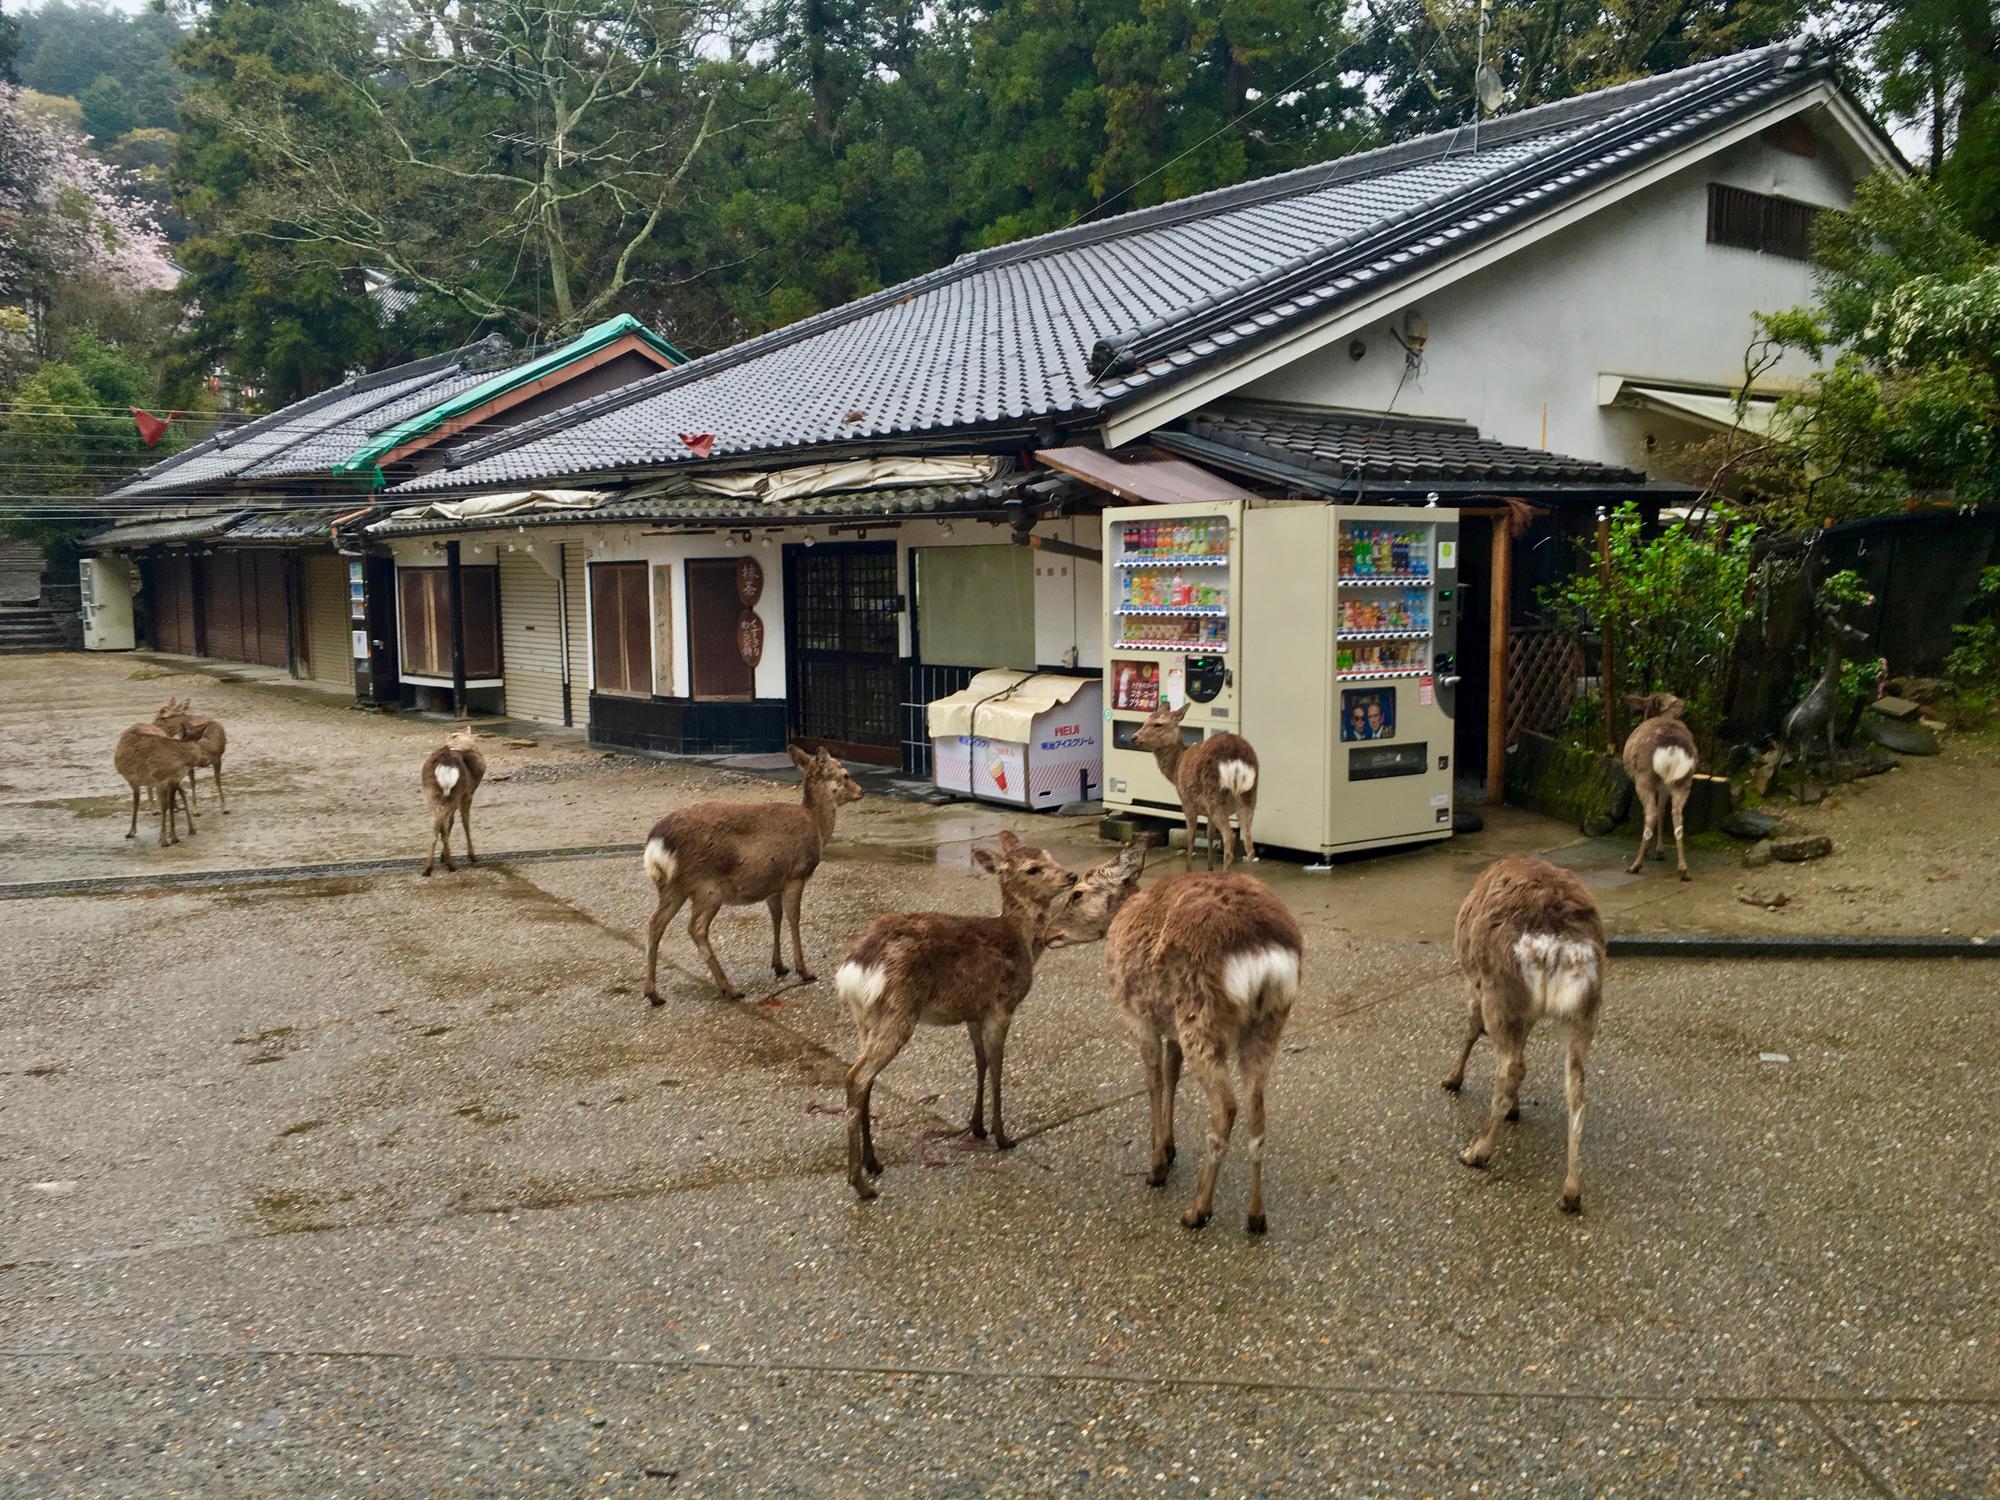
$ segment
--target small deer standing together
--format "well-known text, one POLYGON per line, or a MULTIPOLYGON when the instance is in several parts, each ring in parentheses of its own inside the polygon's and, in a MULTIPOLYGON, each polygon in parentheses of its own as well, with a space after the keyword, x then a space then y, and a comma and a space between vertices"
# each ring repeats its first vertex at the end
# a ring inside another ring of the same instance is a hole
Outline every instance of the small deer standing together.
POLYGON ((219 720, 194 716, 190 700, 169 700, 149 723, 135 724, 122 733, 114 748, 114 767, 132 790, 132 817, 126 838, 135 837, 142 792, 159 805, 161 848, 179 843, 177 811, 185 819, 189 836, 195 835, 194 811, 195 773, 201 767, 212 767, 218 801, 224 812, 228 811, 222 789, 221 764, 228 739, 219 720))

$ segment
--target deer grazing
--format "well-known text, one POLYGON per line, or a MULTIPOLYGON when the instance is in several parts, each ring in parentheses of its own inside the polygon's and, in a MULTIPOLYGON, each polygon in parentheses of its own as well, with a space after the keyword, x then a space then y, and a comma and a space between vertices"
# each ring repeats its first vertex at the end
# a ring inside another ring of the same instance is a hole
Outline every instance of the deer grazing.
POLYGON ((649 924, 645 996, 655 1007, 664 1003, 657 989, 658 948, 665 929, 684 903, 693 903, 688 932, 724 998, 742 998, 717 959, 709 940, 710 925, 721 907, 766 903, 772 923, 772 970, 778 978, 788 975, 781 949, 781 923, 789 921, 794 967, 803 982, 815 979, 805 960, 799 928, 802 894, 833 835, 838 808, 865 795, 845 767, 822 748, 810 756, 794 745, 788 752, 804 778, 803 801, 799 806, 702 803, 671 812, 652 828, 644 848, 644 866, 657 891, 658 902, 649 924))
POLYGON ((1519 1119, 1519 1090, 1526 1071, 1526 1042, 1535 1023, 1545 1018, 1566 1025, 1568 1033, 1566 1081, 1569 1150, 1560 1207, 1569 1214, 1581 1211, 1580 1150, 1585 1099, 1585 1065, 1598 1020, 1605 960, 1605 935, 1600 917, 1586 889, 1574 874, 1535 857, 1512 857, 1495 862, 1480 875, 1458 913, 1454 946, 1468 985, 1469 1005, 1462 1051, 1442 1086, 1455 1093, 1461 1088, 1468 1059, 1481 1033, 1491 1035, 1496 1053, 1495 1080, 1485 1129, 1459 1156, 1464 1165, 1483 1170, 1492 1158, 1501 1123, 1519 1119))
POLYGON ((998 917, 906 912, 877 919, 835 973, 835 988, 851 1010, 858 1038, 856 1059, 845 1080, 849 1183, 862 1201, 879 1196, 871 1177, 883 1171, 872 1146, 872 1087, 877 1076, 904 1048, 918 1025, 965 1025, 975 1060, 975 1096, 969 1132, 985 1139, 987 1087, 990 1078, 992 1139, 998 1151, 1012 1146, 1002 1115, 1002 1077, 1007 1036, 1014 1015, 1029 992, 1052 912, 1078 889, 1090 891, 1093 902, 1113 903, 1128 879, 1135 883, 1144 848, 1106 862, 1080 879, 1049 854, 1003 830, 995 848, 974 848, 973 861, 1000 880, 1002 912, 998 917))
POLYGON ((132 791, 132 817, 126 838, 136 837, 141 788, 148 789, 157 801, 160 813, 160 847, 179 843, 174 808, 180 805, 192 837, 196 831, 185 782, 190 782, 194 768, 201 763, 199 745, 169 733, 156 724, 135 724, 122 733, 114 748, 114 765, 132 791))
POLYGON ((1199 873, 1176 876, 1112 906, 1110 915, 1082 901, 1072 903, 1047 935, 1051 947, 1107 936, 1107 961, 1113 997, 1135 1038, 1148 1094, 1152 1127, 1150 1185, 1164 1187, 1175 1155, 1174 1103, 1183 1064, 1191 1068, 1209 1100, 1207 1151, 1195 1196, 1181 1218, 1189 1229, 1202 1229, 1212 1217, 1215 1187, 1239 1107, 1227 1068, 1233 1055, 1242 1088, 1249 1142, 1250 1184, 1246 1230, 1259 1235, 1268 1229, 1262 1187, 1266 1085, 1299 985, 1304 946, 1301 928, 1281 899, 1260 882, 1242 875, 1199 873))
POLYGON ((1191 868, 1198 821, 1205 817, 1209 826, 1206 867, 1214 868, 1217 836, 1221 838, 1222 866, 1226 872, 1234 861, 1229 816, 1234 813, 1240 827, 1245 859, 1257 859, 1252 833, 1259 766, 1256 752, 1246 739, 1232 733, 1213 734, 1190 746, 1182 741, 1182 724, 1188 705, 1178 709, 1158 708, 1134 732, 1133 747, 1152 752, 1162 773, 1173 786, 1180 801, 1187 832, 1186 864, 1191 868))
MULTIPOLYGON (((223 756, 227 746, 227 737, 220 720, 192 715, 191 699, 170 700, 156 713, 154 722, 169 733, 197 745, 202 753, 197 765, 212 768, 217 798, 223 812, 228 813, 221 774, 223 756)), ((188 790, 193 793, 194 779, 191 773, 188 790)))
POLYGON ((1684 815, 1699 757, 1693 735, 1682 719, 1686 703, 1670 693, 1625 696, 1626 706, 1644 717, 1623 744, 1622 761, 1634 784, 1644 823, 1639 848, 1629 872, 1637 875, 1642 871, 1648 844, 1657 838, 1656 857, 1664 858, 1665 825, 1670 807, 1680 880, 1690 880, 1684 849, 1684 815))
POLYGON ((424 798, 431 817, 432 829, 422 875, 431 876, 440 848, 446 871, 456 871, 450 848, 451 827, 455 817, 462 828, 467 861, 477 864, 470 827, 469 815, 473 797, 486 772, 486 762, 470 729, 456 729, 424 762, 419 776, 424 798))

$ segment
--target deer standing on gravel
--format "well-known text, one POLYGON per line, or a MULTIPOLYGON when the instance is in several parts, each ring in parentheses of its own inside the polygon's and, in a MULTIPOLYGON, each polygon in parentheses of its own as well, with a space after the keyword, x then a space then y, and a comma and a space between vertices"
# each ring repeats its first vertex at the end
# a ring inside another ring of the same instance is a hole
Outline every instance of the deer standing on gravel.
POLYGON ((1003 830, 994 849, 975 847, 973 861, 1000 880, 1002 913, 997 918, 936 913, 904 913, 878 918, 835 973, 836 990, 850 1007, 858 1038, 856 1060, 847 1075, 848 1180, 862 1201, 879 1196, 871 1177, 883 1171, 872 1145, 872 1087, 877 1076, 904 1048, 918 1025, 965 1025, 972 1045, 976 1073, 975 1100, 968 1132, 976 1138, 986 1138, 985 1108, 990 1077, 993 1141, 998 1151, 1014 1144, 1004 1129, 1001 1099, 1005 1045, 1013 1016, 1029 992, 1052 911, 1081 887, 1091 890, 1094 900, 1111 900, 1124 877, 1109 873, 1122 860, 1135 881, 1144 850, 1108 861, 1080 879, 1048 853, 1003 830))
POLYGON ((666 927, 684 903, 693 903, 688 932, 724 998, 742 998, 715 956, 709 937, 710 924, 722 906, 767 904, 772 924, 772 969, 777 978, 789 974, 782 957, 782 923, 789 921, 794 966, 802 982, 814 980, 803 953, 799 924, 802 893, 832 837, 838 808, 865 795, 846 768, 822 748, 810 755, 793 745, 788 753, 804 779, 803 802, 799 805, 701 803, 672 812, 653 826, 642 857, 659 899, 649 924, 645 996, 655 1007, 664 1003, 657 989, 658 949, 666 927))
POLYGON ((201 763, 199 747, 153 724, 135 724, 122 733, 114 748, 114 765, 132 791, 132 817, 126 838, 136 837, 141 788, 149 789, 160 807, 160 847, 180 843, 176 830, 175 806, 179 805, 187 820, 189 837, 195 835, 194 815, 187 803, 186 781, 191 781, 193 768, 201 763))
MULTIPOLYGON (((222 758, 227 747, 227 737, 220 720, 192 715, 191 698, 177 701, 170 698, 167 704, 156 713, 154 722, 169 733, 197 745, 202 755, 196 765, 212 767, 217 798, 223 812, 228 813, 221 775, 222 758)), ((189 793, 194 791, 194 776, 190 772, 189 793)))
POLYGON ((1183 1065, 1192 1068, 1209 1101, 1207 1151, 1195 1196, 1181 1218, 1186 1227, 1199 1230, 1211 1220, 1216 1184, 1239 1107, 1227 1070, 1232 1054, 1241 1081, 1249 1140, 1250 1184, 1246 1230, 1259 1235, 1267 1230, 1262 1184, 1266 1084, 1299 986, 1304 944, 1300 927, 1282 900, 1255 878, 1225 873, 1194 873, 1167 879, 1113 907, 1109 917, 1081 902, 1072 903, 1048 934, 1051 947, 1107 937, 1107 964, 1114 999, 1136 1041, 1148 1095, 1152 1129, 1150 1185, 1164 1188, 1174 1158, 1174 1102, 1183 1065))
POLYGON ((446 871, 456 871, 450 848, 451 827, 455 816, 462 829, 468 863, 477 864, 470 828, 469 815, 473 797, 486 772, 486 762, 471 729, 456 729, 422 764, 420 779, 425 802, 431 816, 432 830, 422 875, 431 876, 440 847, 446 871))
POLYGON ((1466 1166, 1483 1170, 1491 1159, 1502 1122, 1519 1119, 1519 1090, 1526 1071, 1526 1042, 1536 1022, 1545 1018, 1567 1026, 1568 1157, 1560 1207, 1568 1214, 1581 1211, 1580 1150, 1584 1109, 1585 1065, 1597 1024, 1605 959, 1605 933, 1590 894, 1574 874, 1538 858, 1517 857, 1498 860, 1480 875, 1457 915, 1455 949, 1468 985, 1469 1003, 1463 1049, 1442 1087, 1459 1092, 1470 1055, 1481 1033, 1491 1035, 1496 1053, 1495 1080, 1485 1129, 1459 1157, 1466 1166))
POLYGON ((1152 752, 1162 773, 1173 786, 1180 802, 1187 831, 1186 864, 1191 868, 1198 821, 1205 816, 1209 826, 1206 867, 1214 868, 1216 838, 1220 835, 1224 872, 1234 863, 1229 815, 1234 813, 1239 823, 1246 861, 1257 859, 1252 834, 1258 774, 1258 756, 1248 741, 1232 732, 1211 735, 1190 746, 1182 741, 1182 725, 1188 706, 1177 709, 1160 708, 1151 713, 1133 736, 1132 746, 1152 752))
POLYGON ((1665 826, 1670 807, 1680 880, 1690 880, 1684 849, 1684 813, 1699 760, 1694 737, 1682 719, 1685 701, 1667 692, 1643 696, 1625 695, 1626 706, 1645 717, 1623 744, 1622 761, 1633 782, 1644 821, 1639 849, 1628 873, 1641 873, 1648 844, 1657 838, 1656 857, 1664 859, 1665 826))

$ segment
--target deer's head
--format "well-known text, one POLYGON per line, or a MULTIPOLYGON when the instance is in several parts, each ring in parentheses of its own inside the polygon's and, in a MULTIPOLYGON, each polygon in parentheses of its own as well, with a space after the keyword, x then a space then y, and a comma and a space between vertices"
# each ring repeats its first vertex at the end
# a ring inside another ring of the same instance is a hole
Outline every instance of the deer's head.
MULTIPOLYGON (((1044 916, 1056 903, 1068 897, 1078 881, 1077 875, 1063 866, 1048 850, 1027 845, 1008 830, 999 833, 995 848, 980 846, 970 851, 974 864, 1000 878, 1004 907, 1010 911, 1025 909, 1044 916)), ((1034 930, 1043 927, 1039 915, 1034 930)))
POLYGON ((462 754, 466 752, 476 750, 477 746, 476 736, 470 728, 457 728, 448 734, 444 745, 455 752, 462 754))
POLYGON ((1133 735, 1132 744, 1135 748, 1150 751, 1173 749, 1181 745, 1181 726, 1187 712, 1187 704, 1178 709, 1159 708, 1153 711, 1133 735))
POLYGON ((1148 848, 1146 842, 1133 842, 1117 855, 1089 868, 1078 879, 1069 899, 1043 934, 1048 948, 1082 945, 1103 939, 1119 910, 1139 886, 1148 848))
POLYGON ((1685 701, 1679 697, 1670 693, 1661 692, 1647 695, 1625 695, 1623 700, 1627 708, 1638 714, 1645 719, 1664 717, 1677 719, 1683 717, 1686 707, 1685 701))
POLYGON ((865 794, 861 786, 838 759, 830 756, 823 747, 810 754, 795 745, 788 747, 790 758, 801 773, 811 800, 837 805, 860 800, 865 794))

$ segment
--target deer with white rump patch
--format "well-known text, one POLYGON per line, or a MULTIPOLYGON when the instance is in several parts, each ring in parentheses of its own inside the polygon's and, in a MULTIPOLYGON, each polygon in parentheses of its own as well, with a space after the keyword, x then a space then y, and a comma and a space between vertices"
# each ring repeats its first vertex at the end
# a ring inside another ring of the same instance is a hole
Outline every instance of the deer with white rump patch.
POLYGON ((1133 748, 1151 751, 1160 770, 1173 786, 1181 804, 1187 832, 1186 863, 1191 868, 1198 822, 1205 817, 1208 823, 1207 868, 1214 868, 1217 837, 1221 839, 1222 867, 1226 872, 1234 861, 1230 819, 1233 812, 1239 825, 1246 861, 1257 859, 1252 833, 1257 793, 1258 757, 1248 741, 1232 732, 1211 735, 1190 746, 1182 740, 1182 723, 1189 707, 1160 708, 1152 712, 1132 737, 1133 748))
POLYGON ((432 818, 432 832, 422 876, 430 876, 440 848, 446 871, 456 871, 450 848, 451 827, 455 817, 462 828, 468 862, 476 864, 469 819, 471 800, 486 772, 486 762, 470 729, 458 729, 449 735, 444 744, 430 754, 419 773, 424 797, 432 818))
POLYGON ((1482 1170, 1491 1161, 1501 1123, 1519 1119, 1519 1091, 1526 1071, 1526 1043, 1533 1026, 1544 1018, 1567 1026, 1566 1102, 1568 1109, 1568 1153, 1561 1205, 1567 1214, 1581 1211, 1580 1150, 1585 1100, 1585 1065, 1597 1025, 1605 960, 1605 936, 1601 919, 1586 889, 1574 874, 1536 857, 1515 857, 1497 861, 1480 875, 1457 915, 1455 949, 1468 986, 1469 1003, 1462 1051, 1442 1087, 1459 1092, 1470 1055, 1481 1034, 1491 1035, 1496 1053, 1495 1079, 1485 1129, 1459 1157, 1466 1166, 1482 1170))
POLYGON ((1685 701, 1667 692, 1643 696, 1625 695, 1626 707, 1645 716, 1623 744, 1622 761, 1633 781, 1643 820, 1640 846, 1628 873, 1641 873, 1648 844, 1657 838, 1656 857, 1664 859, 1665 826, 1670 808, 1680 880, 1690 880, 1684 849, 1684 814, 1699 760, 1694 737, 1682 719, 1685 701))
POLYGON ((853 1015, 858 1041, 856 1060, 847 1075, 848 1179, 860 1200, 879 1196, 871 1178, 883 1171, 872 1145, 872 1087, 877 1076, 904 1048, 918 1025, 965 1025, 972 1045, 976 1071, 975 1101, 968 1132, 985 1139, 987 1086, 990 1080, 994 1148, 1005 1151, 1014 1144, 1004 1129, 1000 1094, 1006 1042, 1013 1015, 1029 993, 1052 911, 1081 890, 1094 902, 1112 902, 1143 863, 1143 847, 1100 865, 1080 879, 1045 850, 1031 847, 1004 830, 995 849, 976 847, 971 856, 979 867, 1000 877, 1002 913, 997 917, 907 912, 878 918, 836 972, 834 985, 853 1015))
POLYGON ((1209 1100, 1207 1151, 1195 1196, 1181 1218, 1186 1227, 1200 1230, 1212 1217, 1215 1188, 1239 1107, 1227 1067, 1232 1054, 1242 1088, 1251 1166, 1246 1230, 1261 1235, 1267 1227, 1262 1185, 1266 1084, 1301 981, 1302 930, 1282 900, 1255 878, 1232 874, 1194 873, 1168 879, 1115 906, 1110 915, 1075 902, 1049 932, 1051 947, 1107 936, 1107 965, 1115 1001, 1135 1039, 1148 1094, 1152 1128, 1150 1186, 1164 1187, 1174 1158, 1174 1103, 1183 1064, 1191 1068, 1209 1100))
POLYGON ((789 921, 794 966, 801 981, 814 980, 804 957, 799 925, 802 893, 832 837, 838 808, 865 795, 844 765, 821 749, 810 755, 793 745, 788 751, 804 780, 802 805, 702 803, 677 810, 661 819, 650 832, 642 859, 659 898, 648 928, 646 997, 655 1007, 664 1003, 657 989, 658 950, 664 931, 684 903, 693 903, 688 932, 724 998, 742 998, 716 958, 709 939, 710 924, 722 906, 766 903, 772 923, 772 970, 777 977, 787 977, 781 946, 782 923, 789 921))

